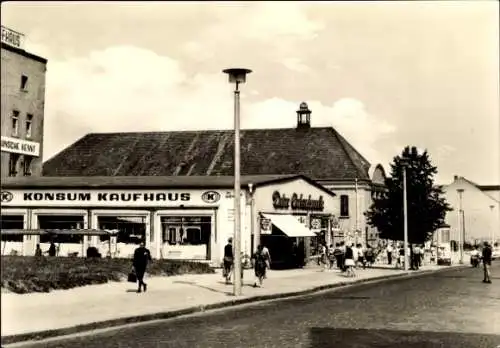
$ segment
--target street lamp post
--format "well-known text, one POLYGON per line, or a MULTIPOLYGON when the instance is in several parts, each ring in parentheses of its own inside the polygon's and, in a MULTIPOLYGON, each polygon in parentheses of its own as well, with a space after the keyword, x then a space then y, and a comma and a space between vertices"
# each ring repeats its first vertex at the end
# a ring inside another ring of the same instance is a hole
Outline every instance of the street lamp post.
POLYGON ((459 240, 459 249, 460 259, 459 263, 462 264, 464 263, 464 255, 465 231, 463 221, 463 215, 462 198, 464 190, 465 189, 458 188, 457 191, 459 198, 459 218, 458 222, 459 240))
POLYGON ((492 214, 491 215, 491 226, 490 230, 491 236, 491 246, 494 247, 495 240, 495 236, 494 229, 495 228, 494 217, 493 211, 494 209, 494 205, 490 205, 490 210, 492 214))
POLYGON ((408 165, 408 161, 402 158, 401 162, 403 173, 403 208, 404 230, 404 268, 407 272, 409 268, 408 262, 409 258, 408 251, 408 229, 407 206, 407 186, 406 173, 406 169, 408 165))
POLYGON ((234 270, 233 295, 237 296, 241 295, 242 282, 241 275, 242 270, 241 257, 241 209, 240 205, 241 201, 241 196, 240 191, 241 187, 240 180, 240 98, 239 83, 246 83, 246 75, 252 71, 248 69, 234 68, 222 70, 229 76, 229 82, 235 84, 234 97, 234 135, 235 139, 234 144, 234 270))

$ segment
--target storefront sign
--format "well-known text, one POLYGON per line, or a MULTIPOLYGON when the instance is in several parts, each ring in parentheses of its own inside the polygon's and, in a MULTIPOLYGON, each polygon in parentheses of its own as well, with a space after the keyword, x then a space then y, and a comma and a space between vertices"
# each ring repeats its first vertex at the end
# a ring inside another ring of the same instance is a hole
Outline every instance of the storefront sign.
POLYGON ((1 42, 18 48, 22 48, 24 41, 24 34, 15 31, 3 26, 1 26, 1 42))
POLYGON ((286 197, 285 195, 281 195, 278 191, 275 191, 272 196, 273 205, 275 209, 290 209, 295 210, 318 211, 322 211, 324 208, 324 201, 322 195, 317 199, 312 199, 310 194, 308 198, 304 198, 302 194, 300 196, 296 193, 292 194, 291 198, 286 197))
POLYGON ((221 197, 221 196, 218 192, 214 191, 207 191, 202 194, 202 200, 207 203, 215 203, 219 201, 221 197))
POLYGON ((84 191, 56 190, 34 190, 30 191, 26 190, 19 191, 15 190, 2 190, 2 204, 6 204, 12 206, 57 206, 65 207, 72 206, 148 206, 181 206, 185 205, 196 206, 205 206, 208 204, 212 205, 220 198, 220 194, 214 191, 214 195, 207 195, 207 192, 159 191, 116 191, 106 190, 84 191))
POLYGON ((270 219, 262 218, 260 220, 261 234, 271 234, 272 232, 272 224, 270 219))
POLYGON ((40 143, 25 140, 3 136, 1 136, 1 151, 6 152, 15 153, 37 157, 39 156, 40 148, 40 143))

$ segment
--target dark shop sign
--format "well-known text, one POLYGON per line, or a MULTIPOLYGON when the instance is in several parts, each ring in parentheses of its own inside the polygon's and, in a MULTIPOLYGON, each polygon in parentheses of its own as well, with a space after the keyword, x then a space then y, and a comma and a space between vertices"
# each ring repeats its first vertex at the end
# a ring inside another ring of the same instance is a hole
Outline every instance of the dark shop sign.
POLYGON ((290 209, 294 210, 317 211, 324 211, 324 201, 322 195, 317 199, 312 199, 312 196, 310 195, 306 198, 301 194, 293 193, 290 198, 278 192, 279 191, 275 191, 272 196, 273 206, 276 209, 290 209))

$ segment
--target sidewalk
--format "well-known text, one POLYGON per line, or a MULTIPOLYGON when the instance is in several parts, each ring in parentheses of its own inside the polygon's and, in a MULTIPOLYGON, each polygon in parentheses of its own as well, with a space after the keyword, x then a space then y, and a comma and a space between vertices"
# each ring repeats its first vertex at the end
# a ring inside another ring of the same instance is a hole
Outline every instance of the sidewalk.
MULTIPOLYGON (((272 298, 284 297, 288 294, 317 290, 377 278, 381 278, 409 274, 403 270, 378 268, 359 270, 356 278, 347 278, 337 270, 325 271, 318 268, 277 271, 270 271, 263 288, 253 288, 253 270, 245 270, 242 296, 236 297, 232 296, 232 285, 225 285, 219 269, 216 274, 202 275, 186 275, 170 277, 155 277, 147 279, 148 293, 137 294, 135 284, 114 282, 105 284, 82 287, 69 290, 58 290, 47 293, 22 294, 2 293, 1 309, 1 337, 26 334, 50 330, 57 330, 83 325, 87 327, 58 333, 57 335, 147 320, 164 318, 201 311, 207 309, 272 298), (136 317, 150 315, 146 318, 136 318, 136 317), (112 319, 114 323, 103 323, 112 319)), ((419 271, 408 272, 413 274, 450 268, 432 265, 427 265, 419 271)), ((39 336, 53 336, 57 333, 45 333, 39 336)))

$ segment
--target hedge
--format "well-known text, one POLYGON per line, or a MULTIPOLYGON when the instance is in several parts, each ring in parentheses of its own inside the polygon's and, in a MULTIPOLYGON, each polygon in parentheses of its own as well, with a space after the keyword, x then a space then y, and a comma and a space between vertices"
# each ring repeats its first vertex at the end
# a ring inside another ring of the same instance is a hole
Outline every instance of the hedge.
MULTIPOLYGON (((15 256, 1 256, 1 287, 15 293, 22 294, 36 292, 49 292, 55 289, 69 289, 87 285, 107 283, 109 281, 124 281, 131 269, 131 260, 120 258, 97 258, 89 259, 73 257, 43 257, 15 256)), ((154 276, 169 276, 185 274, 199 274, 214 273, 213 269, 206 263, 174 260, 154 260, 148 265, 147 274, 154 276)))

